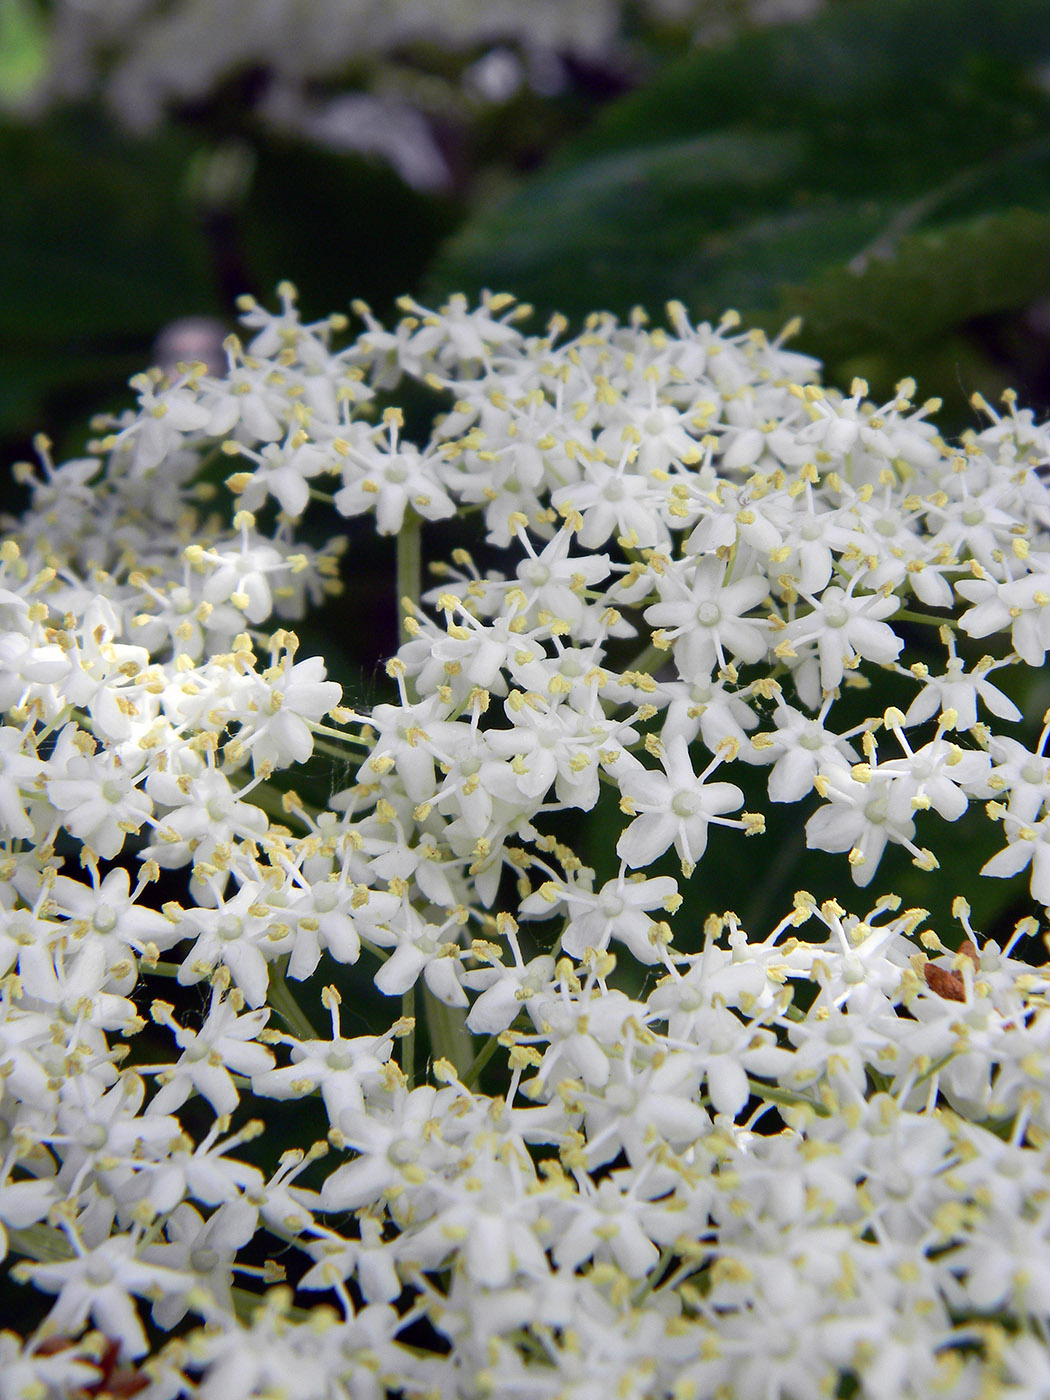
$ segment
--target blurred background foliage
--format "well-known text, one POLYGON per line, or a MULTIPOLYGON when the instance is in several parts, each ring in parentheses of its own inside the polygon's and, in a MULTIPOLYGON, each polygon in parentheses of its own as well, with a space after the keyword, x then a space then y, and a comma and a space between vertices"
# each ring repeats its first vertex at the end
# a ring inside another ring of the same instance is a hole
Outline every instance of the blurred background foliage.
MULTIPOLYGON (((993 401, 1007 384, 1042 408, 1050 397, 1050 11, 1044 0, 719 0, 572 0, 599 38, 583 46, 580 28, 536 9, 537 36, 500 20, 499 0, 432 1, 433 24, 414 35, 426 5, 387 0, 385 30, 365 53, 334 53, 322 74, 280 71, 278 35, 186 74, 195 0, 0 0, 0 435, 8 460, 40 426, 57 435, 151 358, 157 328, 181 316, 208 315, 232 326, 237 293, 267 297, 283 275, 298 282, 307 314, 323 314, 359 294, 385 315, 400 291, 438 298, 454 290, 507 289, 547 311, 659 309, 673 295, 703 319, 731 307, 773 332, 797 313, 805 320, 799 347, 824 358, 832 380, 863 374, 878 397, 906 374, 947 400, 951 427, 965 426, 974 389, 993 401), (165 72, 162 21, 172 30, 171 73, 165 72)), ((368 0, 313 0, 338 36, 336 19, 367 21, 368 0)), ((206 30, 239 8, 231 1, 199 7, 202 48, 215 38, 206 30)), ((301 0, 283 0, 285 28, 308 10, 301 0)))
MULTIPOLYGON (((1050 9, 1045 0, 578 0, 515 6, 484 0, 388 0, 356 0, 283 0, 267 7, 293 37, 261 33, 251 49, 193 70, 216 33, 193 30, 195 8, 214 25, 253 10, 253 0, 0 0, 0 441, 6 463, 31 454, 32 433, 48 431, 61 457, 81 447, 89 413, 131 402, 120 384, 166 352, 157 331, 180 317, 211 317, 212 354, 233 324, 238 293, 270 301, 278 278, 295 280, 308 319, 364 298, 384 317, 400 292, 437 299, 455 290, 507 289, 546 312, 627 311, 678 297, 698 319, 733 308, 772 332, 798 313, 805 323, 795 347, 824 358, 832 382, 862 375, 881 398, 905 375, 946 401, 941 421, 955 432, 977 421, 968 399, 977 390, 994 403, 1009 384, 1041 414, 1050 405, 1050 9), (324 43, 321 12, 345 42, 355 23, 388 26, 363 52, 324 43), (310 11, 314 69, 300 62, 293 36, 310 11), (182 22, 167 73, 164 25, 182 22)), ((386 692, 379 660, 395 646, 391 543, 354 528, 355 595, 318 619, 303 651, 321 651, 364 704, 386 692)), ((761 926, 790 903, 806 813, 778 812, 764 844, 715 833, 712 856, 724 887, 751 891, 741 913, 761 926)), ((933 908, 944 932, 956 880, 923 878, 904 857, 888 857, 877 884, 933 908)), ((973 871, 998 845, 998 831, 976 811, 952 830, 957 871, 973 871)), ((976 882, 975 916, 1001 925, 1025 904, 1025 880, 976 882)), ((601 877, 607 874, 619 816, 610 812, 582 835, 601 877)), ((860 908, 842 859, 808 855, 826 880, 819 892, 860 908)), ((1050 704, 1046 681, 1014 678, 1031 692, 1015 696, 1035 716, 1050 704)), ((321 802, 350 775, 315 775, 321 802)))
POLYGON ((825 360, 830 378, 845 381, 860 372, 880 398, 906 373, 948 399, 951 418, 965 422, 968 393, 980 387, 990 400, 1008 382, 1046 404, 1045 300, 1050 294, 1050 11, 1044 0, 861 0, 828 8, 810 22, 745 34, 719 48, 691 50, 638 91, 607 107, 586 132, 558 152, 543 172, 467 222, 442 253, 430 278, 435 290, 507 284, 545 310, 557 306, 572 316, 601 305, 623 314, 633 302, 653 307, 676 295, 699 317, 715 317, 728 305, 772 332, 797 313, 805 319, 801 347, 825 360))
MULTIPOLYGON (((8 461, 41 426, 58 437, 152 357, 157 328, 179 317, 207 314, 232 327, 237 293, 267 297, 283 275, 299 284, 306 313, 321 315, 359 294, 385 315, 400 291, 438 298, 456 289, 507 288, 545 312, 659 308, 672 295, 702 319, 732 306, 772 332, 797 313, 805 319, 799 347, 824 358, 832 380, 864 375, 878 397, 906 374, 945 399, 951 428, 973 421, 966 401, 978 389, 992 402, 1008 384, 1040 408, 1050 397, 1050 6, 1036 0, 566 0, 560 11, 590 19, 591 42, 548 7, 533 10, 538 34, 501 19, 500 0, 432 0, 430 29, 420 0, 387 0, 384 31, 363 54, 352 50, 354 16, 367 34, 369 0, 315 0, 311 52, 323 46, 316 15, 325 10, 334 35, 325 71, 280 71, 280 33, 187 74, 187 49, 252 0, 199 6, 201 33, 195 37, 193 0, 0 0, 0 438, 8 461), (171 73, 165 72, 162 20, 172 32, 171 73)), ((286 0, 275 6, 290 34, 310 6, 286 0)))

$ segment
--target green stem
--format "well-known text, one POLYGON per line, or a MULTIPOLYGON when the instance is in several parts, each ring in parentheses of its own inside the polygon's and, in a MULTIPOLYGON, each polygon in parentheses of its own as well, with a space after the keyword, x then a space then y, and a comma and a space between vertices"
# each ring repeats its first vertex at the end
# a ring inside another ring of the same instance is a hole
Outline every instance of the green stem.
POLYGON ((466 1027, 466 1011, 447 1006, 424 987, 423 992, 425 1016, 430 1039, 431 1052, 434 1059, 445 1058, 452 1063, 461 1079, 470 1072, 474 1064, 473 1039, 466 1027))
POLYGON ((653 674, 669 661, 671 654, 670 649, 661 649, 652 644, 644 650, 624 669, 628 671, 638 672, 644 674, 653 674))
POLYGON ((473 1088, 477 1083, 483 1070, 492 1057, 499 1044, 499 1039, 497 1035, 492 1035, 475 1057, 467 1072, 461 1079, 466 1088, 473 1088))
POLYGON ((67 1237, 62 1231, 41 1223, 20 1227, 8 1227, 7 1234, 11 1251, 38 1262, 49 1263, 66 1261, 74 1257, 74 1251, 67 1237))
POLYGON ((405 513, 403 524, 397 536, 396 569, 396 583, 399 624, 399 639, 402 645, 409 640, 409 634, 405 626, 406 614, 402 606, 402 599, 409 599, 414 603, 419 604, 422 588, 422 550, 421 545, 422 519, 409 508, 405 513))
POLYGON ((935 1060, 927 1069, 927 1070, 919 1075, 914 1082, 915 1086, 921 1085, 943 1069, 955 1056, 957 1052, 952 1050, 935 1060))
POLYGON ((403 1039, 401 1061, 401 1067, 407 1081, 409 1090, 415 1087, 415 1013, 416 991, 414 983, 402 996, 402 1016, 413 1021, 412 1027, 403 1039))
POLYGON ((318 1034, 295 999, 285 979, 283 968, 279 966, 271 967, 267 1000, 283 1019, 291 1031, 302 1040, 318 1040, 318 1034))
POLYGON ((657 1285, 666 1270, 669 1263, 675 1256, 675 1250, 670 1246, 665 1246, 661 1251, 660 1256, 656 1264, 649 1270, 648 1274, 631 1300, 632 1307, 637 1308, 643 1303, 657 1285))
MULTIPOLYGON (((347 760, 351 759, 353 755, 348 754, 343 748, 319 738, 314 738, 314 751, 336 759, 347 760)), ((358 736, 340 735, 346 745, 357 747, 370 750, 372 746, 370 742, 358 736)), ((320 731, 315 728, 315 735, 320 732, 338 735, 339 731, 325 729, 320 731)))
MULTIPOLYGON (((257 1311, 265 1304, 265 1295, 234 1285, 230 1291, 236 1317, 245 1325, 249 1326, 257 1311)), ((308 1309, 292 1306, 282 1311, 282 1316, 297 1322, 307 1322, 311 1315, 308 1309)))
POLYGON ((820 1117, 831 1117, 830 1111, 826 1106, 803 1095, 758 1081, 748 1075, 748 1083, 753 1093, 758 1097, 774 1103, 790 1107, 808 1107, 820 1117))

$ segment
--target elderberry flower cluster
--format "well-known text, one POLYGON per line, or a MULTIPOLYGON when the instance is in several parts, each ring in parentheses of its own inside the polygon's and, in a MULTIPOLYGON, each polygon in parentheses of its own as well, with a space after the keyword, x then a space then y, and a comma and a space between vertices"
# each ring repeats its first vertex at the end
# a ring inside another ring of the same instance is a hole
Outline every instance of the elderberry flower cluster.
POLYGON ((558 317, 536 335, 508 295, 405 311, 389 328, 364 307, 308 325, 287 285, 276 313, 247 300, 221 376, 195 364, 133 380, 139 407, 102 421, 84 458, 19 470, 31 499, 0 545, 0 1236, 13 1329, 0 1332, 0 1400, 117 1390, 155 1400, 267 1397, 687 1400, 1043 1396, 1050 1392, 1050 977, 1033 915, 985 933, 960 893, 947 927, 886 891, 856 894, 856 910, 801 889, 772 927, 744 928, 708 845, 747 841, 762 882, 764 809, 801 803, 807 848, 838 856, 861 892, 897 847, 931 880, 967 809, 984 807, 1001 840, 981 874, 1024 878, 1034 906, 1050 906, 1050 722, 1027 713, 1050 642, 1050 430, 1014 404, 949 446, 905 382, 885 405, 820 386, 816 362, 735 322, 696 325, 673 303, 666 328, 596 314, 577 335, 558 317), (395 541, 404 633, 380 704, 347 695, 292 631, 354 578, 341 535, 323 547, 307 516, 368 520, 395 541), (296 791, 297 771, 335 758, 347 779, 322 808, 296 791), (475 521, 478 547, 442 557, 440 521, 475 521), (612 834, 588 863, 579 852, 588 829, 612 834), (436 582, 423 591, 424 525, 436 582))

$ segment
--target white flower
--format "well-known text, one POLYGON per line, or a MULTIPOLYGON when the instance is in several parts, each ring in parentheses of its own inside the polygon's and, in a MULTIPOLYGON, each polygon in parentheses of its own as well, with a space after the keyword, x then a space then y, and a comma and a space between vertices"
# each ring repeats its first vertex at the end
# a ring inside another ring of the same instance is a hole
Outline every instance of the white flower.
POLYGON ((647 770, 627 772, 621 784, 627 811, 636 818, 617 840, 617 853, 629 868, 636 869, 650 864, 673 844, 684 866, 694 867, 706 849, 709 825, 713 822, 718 824, 741 825, 722 820, 723 814, 741 808, 744 799, 741 790, 733 784, 722 782, 709 783, 706 776, 718 766, 717 759, 699 776, 695 775, 684 740, 676 737, 661 754, 664 775, 647 770))
POLYGON ((160 1265, 146 1263, 137 1256, 140 1232, 111 1237, 92 1249, 85 1248, 73 1235, 76 1256, 68 1261, 24 1266, 24 1272, 40 1289, 58 1296, 48 1315, 49 1325, 57 1335, 76 1336, 90 1317, 103 1334, 119 1341, 122 1355, 136 1358, 145 1355, 150 1347, 131 1296, 155 1297, 192 1287, 192 1276, 160 1265))
POLYGON ((873 878, 888 842, 903 844, 920 860, 922 854, 914 844, 915 829, 910 801, 910 785, 904 792, 894 785, 901 780, 875 774, 869 782, 860 782, 844 767, 835 767, 821 775, 818 789, 828 800, 806 822, 806 848, 850 853, 851 873, 855 884, 865 888, 873 878))
POLYGON ((294 928, 294 941, 287 968, 287 975, 299 981, 311 977, 325 950, 340 963, 355 963, 360 955, 361 943, 354 917, 350 911, 354 908, 355 895, 344 882, 334 876, 294 892, 283 908, 283 919, 294 928))
POLYGON ((506 1288, 514 1279, 541 1281, 549 1276, 550 1267, 537 1236, 541 1217, 538 1196, 527 1191, 536 1179, 526 1154, 507 1154, 502 1161, 483 1151, 474 1155, 470 1178, 454 1177, 440 1191, 441 1206, 412 1240, 420 1263, 426 1268, 436 1269, 455 1249, 461 1268, 475 1286, 493 1289, 506 1288), (480 1193, 474 1182, 483 1181, 486 1189, 480 1193))
POLYGON ((414 985, 421 972, 427 985, 439 1000, 450 1006, 465 1006, 469 1003, 457 976, 460 950, 454 931, 460 924, 459 914, 454 914, 440 926, 429 923, 410 905, 404 904, 390 921, 373 929, 372 938, 381 946, 393 947, 394 951, 374 976, 375 986, 386 995, 401 995, 414 985))
POLYGON ((1050 759, 1045 756, 1046 743, 1050 735, 1050 722, 1045 727, 1034 752, 1013 738, 1003 735, 992 735, 987 743, 995 765, 988 784, 995 793, 1007 795, 1007 812, 1011 818, 1022 824, 1032 823, 1043 811, 1050 800, 1050 759))
POLYGON ((627 538, 639 549, 666 546, 670 538, 667 528, 660 516, 660 497, 654 492, 651 482, 634 470, 628 470, 629 453, 624 451, 617 466, 597 459, 589 465, 586 479, 557 489, 550 497, 555 510, 579 513, 581 523, 577 534, 578 544, 589 549, 599 547, 613 537, 627 538))
POLYGON ((998 718, 1014 721, 1022 719, 1022 713, 1013 702, 986 677, 996 667, 991 658, 984 657, 968 671, 964 661, 956 656, 954 638, 949 636, 949 656, 944 674, 933 676, 922 662, 912 672, 923 684, 923 688, 911 703, 905 715, 905 725, 912 726, 939 715, 954 713, 955 717, 952 727, 964 732, 971 730, 977 723, 977 700, 981 700, 987 709, 998 718))
POLYGON ((1042 666, 1050 640, 1050 572, 1044 570, 1001 581, 987 576, 961 580, 954 585, 957 594, 974 604, 960 617, 959 624, 970 637, 982 638, 1010 627, 1012 645, 1029 667, 1042 666))
POLYGON ((697 1101, 702 1070, 696 1056, 688 1052, 671 1050, 657 1066, 636 1067, 622 1060, 611 1062, 608 1079, 603 1083, 588 1086, 585 1120, 588 1165, 592 1168, 613 1160, 622 1149, 635 1170, 643 1166, 652 1153, 655 1142, 682 1149, 706 1135, 710 1125, 708 1114, 697 1101))
POLYGON ((302 1041, 287 1037, 281 1038, 291 1046, 290 1064, 278 1067, 252 1070, 252 1090, 265 1097, 283 1099, 310 1094, 319 1088, 330 1120, 336 1124, 346 1108, 365 1111, 364 1087, 376 1088, 382 1080, 383 1068, 389 1061, 392 1048, 392 1035, 345 1038, 341 1033, 339 1022, 339 996, 330 986, 326 991, 332 1019, 332 1035, 331 1039, 302 1041))
POLYGON ((149 658, 144 647, 118 644, 112 639, 119 633, 120 622, 113 609, 104 598, 97 598, 85 611, 77 647, 70 657, 70 673, 63 679, 61 689, 66 699, 74 704, 86 708, 90 715, 94 731, 104 739, 119 742, 130 738, 133 730, 132 719, 148 701, 140 682, 150 679, 145 674, 149 658))
POLYGON ((299 1286, 305 1289, 329 1289, 334 1282, 355 1274, 364 1297, 371 1303, 396 1301, 403 1288, 393 1257, 393 1252, 382 1240, 382 1225, 373 1216, 360 1216, 360 1238, 355 1240, 335 1239, 322 1239, 308 1246, 309 1253, 317 1262, 304 1274, 299 1286))
POLYGON ((569 555, 574 533, 568 529, 559 530, 537 555, 524 527, 526 521, 521 516, 516 533, 528 556, 517 565, 517 575, 525 600, 524 607, 528 616, 542 622, 552 619, 569 624, 575 638, 588 641, 598 634, 584 595, 607 577, 611 569, 608 555, 569 555))
POLYGON ((44 887, 48 906, 68 920, 67 929, 72 938, 89 938, 105 949, 109 969, 126 957, 130 948, 141 954, 151 945, 161 951, 169 949, 180 937, 177 927, 160 911, 149 907, 143 897, 147 888, 148 870, 132 891, 128 870, 116 866, 100 879, 97 865, 89 867, 92 878, 91 886, 61 874, 44 887))
POLYGON ((437 756, 434 734, 440 734, 448 708, 439 695, 433 695, 415 705, 377 705, 370 713, 370 724, 378 732, 371 755, 359 770, 359 781, 366 783, 395 766, 408 797, 416 803, 432 797, 435 791, 434 767, 437 756))
POLYGON ((601 755, 617 752, 619 742, 630 742, 636 736, 632 730, 605 719, 600 710, 591 714, 582 713, 567 704, 545 703, 537 696, 512 690, 504 707, 513 729, 486 731, 487 748, 499 757, 511 760, 489 778, 492 793, 511 803, 522 798, 539 803, 553 785, 558 802, 587 811, 598 801, 601 755))
POLYGON ((240 712, 241 726, 238 737, 250 750, 255 772, 265 765, 278 768, 307 762, 315 746, 309 722, 316 722, 340 703, 342 688, 337 682, 325 680, 326 668, 321 658, 313 657, 293 664, 290 653, 286 652, 281 660, 261 675, 254 676, 244 691, 245 708, 252 713, 240 712))
POLYGON ((998 572, 997 557, 1010 543, 1017 516, 1007 506, 1008 498, 991 462, 987 458, 983 464, 975 456, 965 473, 954 473, 944 481, 943 496, 926 502, 926 510, 941 523, 931 535, 929 547, 932 554, 964 559, 970 556, 990 572, 998 572), (980 465, 991 467, 992 483, 984 485, 981 480, 980 465))
POLYGON ((239 1249, 248 1244, 256 1232, 257 1212, 246 1200, 222 1203, 206 1221, 195 1208, 184 1202, 173 1210, 164 1226, 167 1243, 147 1245, 142 1251, 142 1261, 183 1273, 188 1280, 184 1290, 170 1289, 153 1304, 152 1320, 167 1331, 173 1328, 187 1312, 196 1289, 206 1288, 215 1306, 228 1311, 233 1310, 232 1283, 234 1262, 239 1249))
POLYGON ((861 575, 855 575, 847 590, 835 585, 825 588, 819 598, 810 596, 812 611, 788 623, 785 630, 786 642, 781 642, 775 649, 780 656, 791 657, 794 646, 816 643, 820 667, 820 686, 826 695, 841 684, 846 667, 854 668, 862 657, 882 665, 895 661, 905 644, 882 619, 891 616, 900 606, 898 598, 877 594, 856 596, 852 590, 861 575))
POLYGON ((430 521, 454 515, 456 507, 441 483, 439 472, 440 459, 435 455, 423 455, 413 444, 399 441, 400 416, 387 417, 387 443, 378 438, 357 448, 347 444, 341 462, 343 485, 334 497, 336 507, 344 516, 354 516, 374 510, 376 515, 376 528, 380 534, 396 534, 402 527, 407 508, 430 521))
POLYGON ((182 1052, 177 1063, 157 1066, 160 1087, 148 1106, 149 1114, 162 1114, 178 1110, 191 1094, 198 1093, 207 1099, 217 1114, 231 1114, 240 1100, 230 1070, 243 1075, 258 1075, 273 1065, 274 1055, 255 1040, 269 1018, 269 1009, 239 1015, 239 998, 215 993, 208 1014, 198 1032, 182 1026, 174 1017, 172 1005, 156 1000, 151 1008, 153 1020, 171 1029, 182 1052))
POLYGON ((93 743, 82 743, 86 736, 72 724, 63 731, 58 744, 47 764, 45 781, 49 801, 61 815, 62 824, 76 837, 105 859, 112 859, 122 850, 127 835, 139 831, 152 810, 152 801, 137 785, 145 775, 145 768, 132 766, 131 756, 126 761, 113 751, 92 752, 93 743))
POLYGON ((912 753, 902 732, 898 734, 906 751, 906 758, 879 763, 877 771, 892 776, 900 774, 905 780, 899 786, 898 806, 902 804, 904 790, 908 793, 907 801, 914 810, 933 810, 946 821, 956 821, 965 813, 971 797, 989 797, 991 790, 987 782, 992 760, 981 751, 964 750, 942 737, 937 738, 912 753))
POLYGON ((397 1184, 425 1179, 428 1167, 442 1163, 447 1153, 426 1124, 440 1117, 441 1100, 433 1087, 426 1086, 399 1096, 386 1113, 364 1113, 344 1108, 339 1121, 340 1141, 357 1153, 354 1159, 339 1166, 325 1179, 321 1194, 323 1207, 329 1211, 353 1210, 377 1200, 384 1191, 397 1184))
POLYGON ((705 681, 717 666, 724 671, 730 659, 755 663, 766 654, 768 629, 764 620, 744 617, 769 595, 769 583, 761 576, 743 577, 734 582, 726 582, 727 567, 724 560, 711 556, 673 566, 656 576, 655 582, 661 601, 645 609, 646 621, 656 626, 662 639, 674 645, 675 660, 682 678, 692 681, 705 681))
POLYGON ((565 1211, 567 1228, 560 1230, 553 1252, 555 1262, 560 1267, 575 1268, 593 1256, 608 1257, 631 1279, 641 1279, 657 1262, 660 1253, 645 1229, 646 1217, 654 1212, 645 1198, 636 1196, 632 1186, 625 1188, 616 1179, 617 1174, 630 1180, 630 1173, 619 1173, 601 1180, 596 1190, 573 1199, 570 1210, 565 1211))
POLYGON ((590 986, 586 996, 572 997, 563 978, 555 987, 548 987, 525 1003, 529 1017, 548 1047, 542 1058, 534 1084, 541 1088, 569 1069, 587 1085, 600 1088, 608 1082, 611 1071, 610 1046, 622 1037, 626 1023, 644 1014, 644 1008, 617 990, 590 986))
POLYGON ((672 912, 681 902, 675 879, 664 876, 652 878, 626 877, 622 869, 617 879, 606 882, 599 891, 592 893, 577 887, 568 887, 562 892, 554 885, 546 886, 522 903, 522 913, 538 912, 547 898, 562 900, 569 909, 569 922, 562 936, 562 947, 575 958, 582 958, 588 948, 602 952, 613 938, 623 942, 641 963, 659 962, 659 932, 656 921, 648 916, 648 911, 672 912))
POLYGON ((671 681, 661 684, 651 697, 653 701, 669 702, 660 730, 661 740, 665 745, 678 734, 690 744, 699 734, 708 750, 715 753, 725 740, 730 739, 740 746, 740 757, 745 761, 760 761, 757 755, 749 757, 753 752, 747 737, 748 732, 757 727, 758 718, 748 702, 751 697, 749 688, 738 693, 726 688, 731 683, 724 679, 709 679, 689 682, 671 681))
POLYGON ((768 781, 769 798, 776 802, 798 802, 810 792, 819 773, 829 771, 837 766, 845 768, 858 760, 858 755, 844 737, 827 730, 823 725, 831 704, 826 699, 817 718, 813 719, 783 701, 779 702, 773 718, 777 733, 768 737, 773 741, 768 748, 760 751, 760 757, 771 756, 774 763, 768 781))
POLYGON ((154 839, 144 852, 164 868, 177 868, 190 862, 209 862, 220 848, 229 848, 235 839, 252 839, 262 836, 269 824, 266 815, 258 806, 242 800, 224 773, 213 767, 206 767, 196 773, 153 772, 145 784, 154 800, 170 808, 157 822, 154 839))
POLYGON ((1032 869, 1030 888, 1033 898, 1045 907, 1050 907, 1050 815, 1030 824, 1023 824, 1006 814, 1003 819, 1004 831, 1008 844, 988 860, 981 868, 980 874, 1000 878, 1006 878, 1016 875, 1031 865, 1032 869))
POLYGON ((233 981, 253 1010, 264 1005, 269 978, 268 964, 287 951, 292 938, 292 930, 280 921, 280 910, 263 902, 263 892, 251 883, 247 883, 229 900, 218 899, 216 908, 196 908, 186 913, 183 925, 183 934, 196 935, 195 941, 179 967, 177 978, 181 985, 192 985, 211 975, 219 965, 228 968, 233 981))
POLYGON ((103 944, 91 941, 78 947, 74 945, 67 950, 59 943, 51 947, 39 943, 23 948, 19 957, 19 978, 23 995, 51 1008, 70 1026, 86 1025, 133 1034, 139 1029, 140 1024, 133 1001, 107 990, 113 980, 103 944))
POLYGON ((796 588, 803 594, 819 594, 830 583, 835 559, 849 546, 851 517, 843 507, 832 507, 828 501, 815 499, 812 483, 806 482, 806 491, 795 498, 792 514, 785 519, 782 528, 785 542, 772 554, 780 577, 786 576, 795 581, 796 588))
POLYGON ((496 955, 498 949, 474 946, 474 956, 484 956, 491 964, 490 968, 463 974, 462 981, 467 988, 480 991, 466 1019, 467 1028, 476 1033, 496 1034, 508 1028, 516 1019, 530 997, 546 989, 554 976, 555 960, 550 956, 542 953, 525 964, 516 936, 509 929, 507 935, 514 957, 514 966, 505 966, 496 955))
POLYGON ((229 604, 250 623, 260 624, 274 612, 274 595, 270 580, 272 576, 289 572, 292 566, 274 542, 263 538, 254 530, 255 518, 249 511, 240 511, 234 521, 239 533, 239 544, 236 548, 230 540, 207 550, 196 544, 188 547, 185 556, 193 568, 205 574, 202 590, 204 601, 212 605, 229 604))
POLYGON ((274 496, 283 512, 292 517, 300 517, 308 504, 310 492, 307 482, 323 472, 335 469, 335 453, 303 439, 302 429, 297 426, 283 444, 268 443, 257 453, 243 445, 235 444, 236 450, 255 464, 240 494, 241 503, 247 510, 256 511, 265 503, 267 495, 274 496))
POLYGON ((865 1016, 830 1006, 819 999, 803 1022, 792 1022, 787 1025, 788 1037, 796 1048, 790 1063, 782 1073, 782 1080, 803 1087, 826 1074, 833 1084, 842 1080, 863 1092, 867 1065, 878 1065, 882 1057, 891 1060, 896 1050, 883 1031, 869 1024, 865 1016))

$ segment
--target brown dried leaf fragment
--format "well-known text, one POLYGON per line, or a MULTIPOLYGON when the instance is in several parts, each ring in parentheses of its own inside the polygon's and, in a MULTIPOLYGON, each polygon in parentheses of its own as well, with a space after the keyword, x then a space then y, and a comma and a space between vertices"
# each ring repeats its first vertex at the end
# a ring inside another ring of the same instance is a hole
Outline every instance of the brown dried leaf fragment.
MULTIPOLYGON (((923 969, 925 979, 931 990, 944 999, 962 1002, 966 1000, 965 985, 962 974, 957 970, 949 969, 927 962, 923 969)), ((976 945, 970 940, 965 940, 957 952, 968 958, 976 968, 979 964, 980 955, 976 945)))

